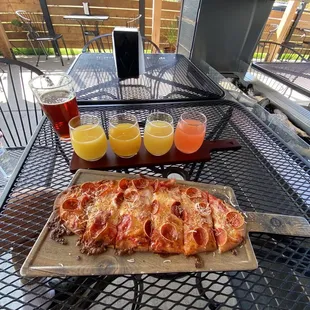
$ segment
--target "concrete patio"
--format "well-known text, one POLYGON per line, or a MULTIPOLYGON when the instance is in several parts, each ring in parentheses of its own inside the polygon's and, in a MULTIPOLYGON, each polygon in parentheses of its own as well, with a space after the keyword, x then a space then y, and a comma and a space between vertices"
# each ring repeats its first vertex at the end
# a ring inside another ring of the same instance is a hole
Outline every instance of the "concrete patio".
MULTIPOLYGON (((40 60, 39 64, 37 68, 44 72, 45 73, 49 73, 54 72, 52 73, 61 72, 66 72, 69 68, 70 66, 73 62, 76 56, 69 56, 69 61, 65 55, 63 58, 64 62, 64 66, 63 67, 61 63, 59 57, 51 56, 49 56, 47 60, 42 56, 40 60)), ((37 65, 36 64, 37 58, 34 54, 34 56, 17 56, 17 60, 27 63, 33 66, 37 65)))

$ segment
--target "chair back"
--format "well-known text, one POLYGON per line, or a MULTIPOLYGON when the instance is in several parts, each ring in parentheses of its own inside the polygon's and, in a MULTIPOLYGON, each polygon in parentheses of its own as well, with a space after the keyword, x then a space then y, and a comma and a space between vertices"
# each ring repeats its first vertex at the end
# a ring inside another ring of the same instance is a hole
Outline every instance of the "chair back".
POLYGON ((138 16, 130 20, 126 21, 126 27, 130 27, 131 28, 136 27, 134 28, 139 28, 139 23, 142 16, 142 14, 139 14, 138 16))
POLYGON ((37 68, 25 63, 12 59, 0 58, 0 129, 3 133, 6 147, 25 147, 29 141, 43 114, 43 113, 32 92, 28 84, 28 81, 37 75, 41 75, 44 73, 37 68))
MULTIPOLYGON (((112 34, 103 34, 105 35, 100 35, 94 38, 88 42, 86 44, 83 48, 82 53, 89 52, 110 53, 113 51, 112 36, 112 34)), ((141 37, 144 44, 144 53, 161 53, 159 47, 153 42, 145 37, 141 37)))
POLYGON ((39 12, 31 12, 23 10, 19 10, 15 12, 16 14, 23 24, 25 29, 28 31, 28 35, 30 39, 35 39, 39 37, 44 37, 48 35, 48 33, 45 22, 43 16, 43 14, 39 12))
POLYGON ((259 41, 251 62, 304 62, 308 62, 299 52, 294 49, 283 44, 271 41, 259 41))
POLYGON ((303 29, 299 28, 295 28, 293 33, 294 37, 294 42, 292 42, 293 44, 298 45, 302 45, 306 37, 306 33, 303 29))
POLYGON ((266 41, 272 41, 272 36, 276 33, 279 26, 278 24, 268 24, 265 28, 266 31, 268 31, 268 34, 266 38, 266 41))

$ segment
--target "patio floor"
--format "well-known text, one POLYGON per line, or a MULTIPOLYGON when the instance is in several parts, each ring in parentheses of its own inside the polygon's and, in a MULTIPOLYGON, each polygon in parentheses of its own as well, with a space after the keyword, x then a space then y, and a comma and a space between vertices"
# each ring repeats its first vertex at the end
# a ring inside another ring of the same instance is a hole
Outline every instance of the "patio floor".
MULTIPOLYGON (((64 66, 61 65, 60 58, 58 57, 53 56, 49 56, 47 60, 42 56, 40 60, 39 64, 37 68, 44 72, 44 73, 59 72, 65 72, 67 71, 74 60, 76 56, 69 56, 69 61, 65 55, 63 58, 64 62, 64 66)), ((17 60, 27 63, 33 66, 37 65, 36 64, 37 58, 36 56, 17 56, 17 60)))

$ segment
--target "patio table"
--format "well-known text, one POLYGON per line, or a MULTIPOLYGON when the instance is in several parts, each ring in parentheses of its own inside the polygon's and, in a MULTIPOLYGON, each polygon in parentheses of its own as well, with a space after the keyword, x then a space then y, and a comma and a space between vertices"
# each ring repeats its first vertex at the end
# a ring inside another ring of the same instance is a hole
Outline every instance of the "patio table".
MULTIPOLYGON (((36 278, 31 281, 32 285, 37 284, 39 288, 54 288, 56 292, 49 309, 84 309, 94 306, 90 309, 248 309, 308 309, 310 297, 310 240, 302 237, 292 237, 252 232, 250 236, 260 267, 254 271, 168 274, 149 274, 139 275, 48 278, 40 281, 36 278)), ((207 139, 236 138, 243 147, 237 151, 214 152, 209 162, 148 167, 130 167, 125 172, 161 177, 183 170, 188 180, 208 183, 228 185, 233 188, 240 206, 245 211, 255 211, 302 216, 309 220, 310 192, 310 165, 294 152, 256 117, 249 111, 238 103, 225 100, 193 100, 167 103, 143 103, 127 105, 116 103, 102 105, 80 106, 81 113, 89 113, 99 116, 106 132, 110 116, 125 110, 136 115, 140 125, 144 122, 149 112, 156 110, 170 113, 176 122, 183 112, 194 109, 205 114, 208 118, 207 139)), ((20 297, 28 292, 26 286, 17 284, 20 278, 18 271, 50 214, 52 206, 52 199, 42 192, 42 187, 46 186, 58 193, 68 185, 72 177, 69 168, 69 161, 72 155, 71 143, 60 142, 54 133, 47 119, 43 118, 24 154, 0 201, 1 210, 0 219, 0 264, 5 275, 0 280, 0 303, 3 309, 15 309, 27 305, 20 297), (24 204, 25 198, 37 199, 41 193, 39 206, 28 207, 24 204)), ((32 290, 32 298, 27 304, 31 304, 36 296, 43 296, 39 290, 32 290)))
POLYGON ((284 62, 280 63, 274 62, 264 62, 260 63, 253 63, 251 66, 259 70, 296 91, 306 96, 310 97, 310 62, 304 62, 296 63, 284 62))
POLYGON ((123 80, 119 80, 117 76, 113 54, 107 53, 82 53, 77 58, 68 71, 68 73, 76 83, 77 99, 88 103, 100 100, 101 101, 120 100, 124 101, 129 100, 150 100, 154 101, 163 100, 170 101, 177 100, 200 99, 218 99, 224 96, 224 91, 207 76, 201 72, 198 68, 182 55, 174 54, 145 54, 145 64, 146 72, 137 79, 132 78, 123 80))
POLYGON ((99 22, 102 22, 109 19, 109 16, 102 15, 76 15, 72 14, 74 15, 67 15, 63 16, 64 19, 69 20, 74 20, 78 22, 81 28, 82 33, 83 37, 84 45, 89 41, 86 37, 91 36, 97 36, 100 34, 99 29, 99 22), (91 25, 95 28, 92 30, 87 29, 87 25, 91 25))

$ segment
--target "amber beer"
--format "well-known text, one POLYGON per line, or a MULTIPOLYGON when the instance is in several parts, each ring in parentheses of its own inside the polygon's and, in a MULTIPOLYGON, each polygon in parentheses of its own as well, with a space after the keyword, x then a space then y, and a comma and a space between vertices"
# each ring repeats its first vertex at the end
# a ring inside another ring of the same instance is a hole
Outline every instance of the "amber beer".
POLYGON ((46 116, 48 117, 52 124, 54 129, 62 140, 69 140, 70 138, 69 128, 68 124, 71 119, 76 116, 79 115, 79 111, 77 105, 76 97, 74 95, 73 99, 71 94, 67 91, 59 90, 48 92, 42 95, 40 100, 41 106, 46 116))
POLYGON ((71 77, 65 74, 52 74, 48 75, 44 75, 36 77, 29 82, 30 87, 38 99, 43 111, 50 121, 55 131, 61 140, 70 140, 70 136, 68 123, 73 118, 79 115, 78 107, 71 77))

